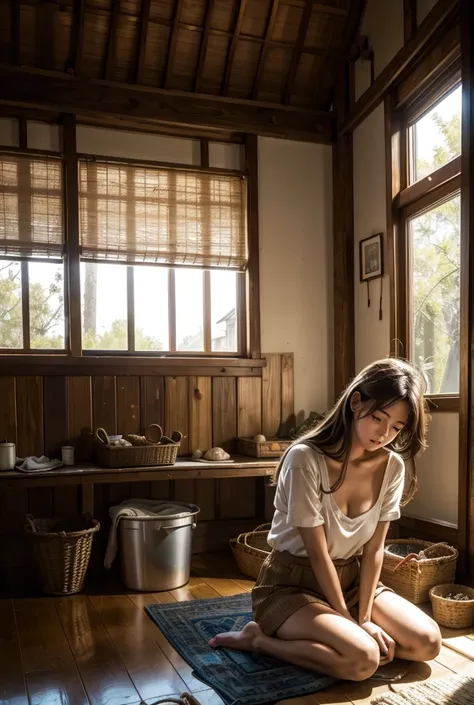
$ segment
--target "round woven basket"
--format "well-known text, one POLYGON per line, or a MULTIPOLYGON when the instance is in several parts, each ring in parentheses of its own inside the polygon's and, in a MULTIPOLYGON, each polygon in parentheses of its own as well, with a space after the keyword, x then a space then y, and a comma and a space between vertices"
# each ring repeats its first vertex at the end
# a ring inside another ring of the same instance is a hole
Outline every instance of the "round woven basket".
POLYGON ((429 594, 432 605, 434 619, 439 625, 456 629, 471 627, 474 623, 474 589, 463 585, 449 583, 435 586, 431 589, 429 594), (461 593, 466 594, 470 599, 465 601, 450 599, 446 595, 461 593))
POLYGON ((258 577, 262 564, 272 550, 267 541, 270 524, 262 524, 253 531, 240 534, 238 537, 230 540, 230 546, 237 563, 239 570, 244 574, 255 579, 258 577))
POLYGON ((58 518, 36 519, 29 513, 25 530, 33 542, 33 551, 41 576, 41 587, 45 593, 53 595, 64 595, 77 593, 82 590, 89 562, 94 534, 100 530, 100 524, 89 515, 84 515, 68 523, 58 518))
POLYGON ((458 552, 455 548, 446 543, 433 544, 419 539, 411 538, 407 539, 390 539, 386 542, 380 581, 385 585, 391 588, 398 594, 415 604, 419 604, 428 601, 430 589, 436 585, 453 582, 455 575, 458 552))

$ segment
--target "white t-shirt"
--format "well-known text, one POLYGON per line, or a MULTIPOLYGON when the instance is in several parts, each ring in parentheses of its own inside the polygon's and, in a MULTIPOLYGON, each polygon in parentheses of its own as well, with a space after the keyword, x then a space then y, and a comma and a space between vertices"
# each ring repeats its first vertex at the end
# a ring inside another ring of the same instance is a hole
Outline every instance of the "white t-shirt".
POLYGON ((340 510, 332 494, 326 494, 321 491, 321 484, 327 490, 330 485, 325 457, 323 453, 304 444, 296 444, 287 453, 280 472, 274 501, 275 511, 267 542, 277 551, 287 551, 296 556, 307 556, 303 542, 297 527, 316 527, 324 524, 329 554, 332 559, 346 559, 361 552, 363 547, 373 535, 379 521, 392 521, 400 518, 400 504, 404 487, 404 463, 400 456, 391 451, 389 457, 378 499, 372 508, 355 518, 349 518, 340 510))

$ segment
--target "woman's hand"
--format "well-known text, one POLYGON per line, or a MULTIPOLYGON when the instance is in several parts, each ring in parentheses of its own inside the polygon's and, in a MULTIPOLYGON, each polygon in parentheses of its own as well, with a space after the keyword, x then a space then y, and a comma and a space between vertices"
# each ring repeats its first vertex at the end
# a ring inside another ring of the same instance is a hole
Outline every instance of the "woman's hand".
POLYGON ((360 625, 362 629, 372 637, 377 643, 379 647, 381 655, 380 663, 382 665, 393 660, 395 655, 395 641, 380 627, 373 622, 367 621, 360 625))

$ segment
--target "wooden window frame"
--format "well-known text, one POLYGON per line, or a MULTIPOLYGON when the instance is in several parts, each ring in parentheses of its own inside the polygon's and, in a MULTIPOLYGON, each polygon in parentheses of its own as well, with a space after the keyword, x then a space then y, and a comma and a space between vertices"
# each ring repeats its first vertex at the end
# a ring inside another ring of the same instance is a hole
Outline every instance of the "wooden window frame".
MULTIPOLYGON (((159 360, 159 366, 172 367, 174 363, 199 368, 201 374, 206 367, 212 368, 221 365, 238 369, 248 368, 250 373, 254 373, 253 368, 262 367, 260 339, 258 216, 258 160, 257 137, 253 135, 244 135, 245 151, 245 174, 248 186, 247 217, 249 248, 248 270, 244 273, 237 273, 236 310, 237 352, 211 351, 210 271, 203 267, 203 329, 205 351, 176 351, 175 307, 174 290, 174 269, 170 269, 169 280, 170 352, 133 351, 134 321, 130 311, 133 301, 132 267, 127 264, 127 286, 129 347, 128 351, 112 351, 82 350, 82 324, 80 300, 80 265, 78 191, 78 156, 76 146, 76 118, 72 115, 60 115, 59 120, 63 136, 62 153, 53 155, 62 157, 64 166, 64 201, 66 242, 63 263, 64 267, 65 331, 65 350, 0 350, 0 361, 13 370, 36 369, 46 355, 51 360, 70 361, 71 367, 77 366, 81 357, 80 369, 93 368, 99 358, 109 357, 111 365, 130 364, 132 357, 137 365, 151 366, 159 360)), ((209 138, 200 137, 201 167, 192 167, 222 174, 223 170, 209 168, 209 138)), ((20 147, 5 148, 5 152, 20 152, 28 155, 41 154, 54 154, 43 150, 29 150, 24 139, 20 147)), ((25 118, 19 118, 12 109, 11 117, 26 123, 25 118)), ((197 139, 190 130, 189 138, 197 139)))
MULTIPOLYGON (((460 155, 419 181, 409 184, 410 153, 409 132, 411 126, 461 83, 459 69, 456 65, 451 72, 427 90, 403 110, 395 108, 395 95, 388 96, 385 103, 387 174, 387 221, 388 225, 390 270, 393 274, 391 292, 391 337, 395 355, 410 358, 409 281, 409 246, 408 220, 461 193, 461 166, 462 160, 460 155)), ((428 404, 431 412, 460 412, 460 392, 456 394, 435 394, 427 395, 428 404)))

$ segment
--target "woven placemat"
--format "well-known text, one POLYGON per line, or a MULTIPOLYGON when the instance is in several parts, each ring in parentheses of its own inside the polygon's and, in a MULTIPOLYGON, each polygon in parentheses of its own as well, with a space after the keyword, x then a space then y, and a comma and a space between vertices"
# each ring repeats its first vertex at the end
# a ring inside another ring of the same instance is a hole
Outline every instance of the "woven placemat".
POLYGON ((447 678, 434 680, 414 685, 398 691, 394 693, 387 693, 379 696, 371 700, 372 705, 474 705, 474 678, 465 676, 452 676, 447 678))

